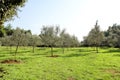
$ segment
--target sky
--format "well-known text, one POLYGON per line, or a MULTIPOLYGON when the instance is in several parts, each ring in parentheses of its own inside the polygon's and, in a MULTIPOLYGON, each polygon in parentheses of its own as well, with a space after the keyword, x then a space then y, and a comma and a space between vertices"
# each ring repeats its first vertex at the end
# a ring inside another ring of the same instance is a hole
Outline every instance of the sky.
POLYGON ((21 9, 21 12, 18 12, 18 18, 15 17, 14 21, 10 21, 5 23, 5 24, 9 24, 10 23, 13 27, 14 28, 19 27, 25 29, 29 29, 31 30, 33 34, 40 34, 40 29, 41 29, 43 25, 59 25, 61 29, 66 29, 66 33, 67 31, 69 34, 77 36, 80 41, 83 40, 83 37, 88 35, 89 32, 94 26, 97 19, 100 26, 101 30, 107 30, 109 26, 111 26, 115 23, 120 24, 120 4, 119 6, 120 0, 28 0, 23 8, 19 8, 21 9))

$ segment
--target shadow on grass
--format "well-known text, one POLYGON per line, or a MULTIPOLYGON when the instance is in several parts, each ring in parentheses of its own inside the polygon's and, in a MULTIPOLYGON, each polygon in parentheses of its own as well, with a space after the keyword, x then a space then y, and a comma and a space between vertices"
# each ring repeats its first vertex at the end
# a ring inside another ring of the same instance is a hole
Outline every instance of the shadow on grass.
POLYGON ((24 58, 20 58, 20 60, 28 60, 32 58, 33 57, 22 57, 24 58))
POLYGON ((37 56, 42 55, 47 55, 44 53, 37 53, 32 55, 36 56, 39 55, 37 56))
POLYGON ((115 49, 117 50, 109 50, 109 52, 120 52, 120 49, 115 49))
POLYGON ((4 54, 0 55, 0 57, 5 57, 7 55, 2 55, 4 54))
POLYGON ((79 49, 78 52, 89 52, 93 50, 89 50, 85 49, 87 50, 83 49, 79 49))
POLYGON ((115 56, 120 57, 120 54, 116 54, 112 55, 115 56))
MULTIPOLYGON (((10 50, 12 51, 1 51, 0 54, 15 54, 15 50, 10 50)), ((17 51, 17 54, 22 53, 26 53, 31 52, 33 51, 25 50, 23 51, 17 51)))
POLYGON ((37 50, 46 50, 46 48, 37 48, 37 50))
POLYGON ((61 57, 75 57, 86 56, 90 54, 88 53, 83 54, 77 53, 75 54, 74 52, 73 54, 71 54, 63 56, 61 57))
POLYGON ((112 50, 105 51, 101 53, 116 53, 120 52, 120 49, 112 49, 114 50, 110 49, 112 50))
POLYGON ((8 74, 8 72, 1 67, 0 68, 0 79, 4 80, 2 78, 6 75, 4 74, 8 74))
POLYGON ((33 52, 29 50, 25 50, 23 51, 19 51, 16 53, 24 53, 33 52))

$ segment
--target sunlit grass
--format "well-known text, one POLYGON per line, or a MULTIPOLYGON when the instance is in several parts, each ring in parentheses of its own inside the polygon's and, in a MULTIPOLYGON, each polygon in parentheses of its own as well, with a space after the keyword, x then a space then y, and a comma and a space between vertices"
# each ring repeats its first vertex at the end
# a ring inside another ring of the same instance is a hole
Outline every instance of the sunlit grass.
MULTIPOLYGON (((35 49, 35 53, 32 53, 32 47, 20 47, 17 54, 17 60, 19 60, 22 62, 19 64, 4 64, 0 63, 0 67, 4 69, 7 73, 0 72, 0 75, 4 74, 2 75, 4 76, 0 77, 1 80, 119 80, 120 78, 120 51, 119 49, 111 48, 103 48, 99 49, 99 52, 101 53, 96 53, 94 50, 94 48, 71 48, 65 49, 65 53, 63 54, 61 48, 54 48, 54 55, 60 55, 57 57, 49 57, 50 55, 50 48, 37 48, 35 49)), ((0 61, 7 59, 14 59, 14 55, 15 47, 11 49, 13 50, 10 52, 9 48, 4 47, 0 47, 0 61)))

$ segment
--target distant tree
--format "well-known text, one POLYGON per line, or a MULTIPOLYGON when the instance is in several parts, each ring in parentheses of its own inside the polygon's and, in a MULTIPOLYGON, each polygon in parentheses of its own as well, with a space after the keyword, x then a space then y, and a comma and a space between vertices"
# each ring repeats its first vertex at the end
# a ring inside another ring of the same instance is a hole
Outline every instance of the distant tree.
POLYGON ((60 36, 59 43, 63 50, 63 54, 64 52, 64 48, 67 47, 77 47, 79 44, 79 42, 76 36, 72 35, 74 36, 72 36, 64 31, 66 30, 64 29, 63 29, 60 34, 60 36))
POLYGON ((4 27, 5 33, 7 36, 11 36, 13 33, 12 25, 10 24, 8 24, 8 25, 4 27))
POLYGON ((51 48, 51 56, 53 56, 53 47, 55 46, 59 39, 59 36, 60 30, 58 26, 43 26, 41 30, 41 32, 39 36, 40 36, 42 43, 46 46, 52 47, 51 48))
POLYGON ((89 45, 88 38, 88 36, 84 36, 83 39, 83 41, 81 41, 81 46, 86 47, 90 46, 89 45))
POLYGON ((80 46, 80 45, 79 41, 75 35, 74 35, 72 36, 71 37, 71 45, 72 47, 76 47, 80 46))
POLYGON ((9 20, 13 19, 13 16, 17 16, 17 11, 19 11, 19 8, 24 6, 24 3, 27 1, 25 0, 0 0, 0 28, 2 26, 4 22, 9 20))
POLYGON ((90 31, 87 37, 87 41, 89 44, 89 45, 97 47, 96 48, 96 52, 98 53, 98 48, 103 40, 104 38, 103 32, 99 30, 101 29, 100 28, 98 24, 98 21, 96 21, 95 27, 90 31))
POLYGON ((119 47, 120 49, 120 25, 115 24, 114 23, 112 27, 110 26, 107 31, 104 32, 104 34, 106 38, 105 42, 108 43, 105 45, 112 47, 119 47))
POLYGON ((2 45, 5 46, 10 46, 10 40, 11 42, 10 38, 12 37, 8 36, 5 36, 1 38, 2 45))
POLYGON ((24 30, 19 29, 21 28, 16 28, 16 30, 14 30, 14 31, 11 38, 14 42, 14 43, 16 46, 15 57, 17 52, 18 51, 18 47, 23 44, 24 41, 23 41, 25 37, 25 35, 24 30))
POLYGON ((1 27, 0 25, 0 37, 4 37, 6 32, 5 32, 3 24, 1 27))
POLYGON ((6 25, 8 26, 2 26, 4 25, 0 26, 0 37, 8 36, 12 35, 13 31, 11 24, 6 25))
POLYGON ((37 35, 32 35, 30 39, 30 43, 33 48, 32 52, 34 53, 35 50, 34 50, 37 45, 40 45, 40 37, 37 35))
POLYGON ((22 36, 22 41, 21 45, 22 47, 23 45, 25 50, 25 46, 30 46, 29 45, 30 43, 30 39, 32 35, 32 34, 30 30, 22 30, 23 35, 22 36))
POLYGON ((64 35, 65 41, 64 45, 66 45, 64 46, 68 48, 72 46, 71 42, 72 43, 71 35, 67 33, 65 34, 64 35))
POLYGON ((9 48, 11 54, 11 49, 14 44, 14 42, 11 37, 12 36, 5 36, 0 38, 1 44, 2 46, 6 46, 7 51, 9 48))
POLYGON ((64 47, 66 47, 67 43, 66 37, 69 35, 65 32, 65 29, 63 29, 60 34, 59 43, 59 44, 62 48, 62 52, 64 53, 64 47))

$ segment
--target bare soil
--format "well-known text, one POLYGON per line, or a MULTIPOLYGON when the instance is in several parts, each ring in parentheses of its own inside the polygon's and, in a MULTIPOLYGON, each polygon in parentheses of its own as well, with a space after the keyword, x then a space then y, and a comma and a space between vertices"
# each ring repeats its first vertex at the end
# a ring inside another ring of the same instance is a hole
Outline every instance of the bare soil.
POLYGON ((74 78, 70 77, 68 77, 67 80, 76 80, 74 78))
POLYGON ((114 75, 120 75, 120 71, 115 69, 105 69, 104 72, 114 75))
POLYGON ((20 61, 16 60, 15 60, 9 59, 11 60, 7 60, 1 61, 1 63, 12 64, 17 64, 22 63, 20 61))

